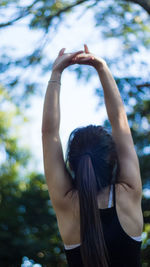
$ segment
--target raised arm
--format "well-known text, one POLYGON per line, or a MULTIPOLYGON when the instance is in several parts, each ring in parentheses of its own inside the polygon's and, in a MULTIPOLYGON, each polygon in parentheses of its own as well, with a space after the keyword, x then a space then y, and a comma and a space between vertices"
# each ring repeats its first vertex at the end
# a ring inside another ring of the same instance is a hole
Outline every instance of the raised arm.
POLYGON ((116 83, 106 63, 103 59, 95 57, 94 55, 90 53, 86 45, 85 46, 85 51, 89 57, 89 54, 93 55, 92 60, 86 60, 86 57, 79 55, 76 58, 77 63, 82 64, 87 64, 93 66, 96 70, 98 74, 103 88, 104 94, 104 98, 108 117, 112 127, 112 135, 116 145, 120 166, 120 172, 119 183, 126 185, 129 190, 138 198, 142 192, 142 185, 138 158, 135 150, 133 141, 127 117, 124 106, 122 101, 121 96, 116 83))
POLYGON ((119 159, 120 167, 120 178, 119 182, 127 184, 129 187, 135 191, 135 194, 141 194, 142 190, 142 186, 140 172, 139 163, 137 155, 135 150, 133 141, 126 113, 125 108, 122 101, 121 96, 116 83, 106 63, 103 67, 97 69, 99 76, 101 82, 103 87, 105 103, 109 120, 111 124, 112 128, 112 135, 115 142, 119 159))
POLYGON ((49 82, 47 88, 44 101, 43 115, 42 122, 42 141, 43 149, 44 171, 45 175, 51 200, 57 214, 61 210, 67 210, 69 203, 66 197, 66 193, 72 188, 72 182, 66 169, 61 142, 59 134, 60 118, 60 99, 59 101, 60 93, 60 86, 61 76, 64 69, 68 66, 72 64, 70 60, 71 60, 73 56, 78 54, 83 51, 79 51, 75 53, 64 53, 65 48, 61 50, 53 65, 51 77, 49 82))

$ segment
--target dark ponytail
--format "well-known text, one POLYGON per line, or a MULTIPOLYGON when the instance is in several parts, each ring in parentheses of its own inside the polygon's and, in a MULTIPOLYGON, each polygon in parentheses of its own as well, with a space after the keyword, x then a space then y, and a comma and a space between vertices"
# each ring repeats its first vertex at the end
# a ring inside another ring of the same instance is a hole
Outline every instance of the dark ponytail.
POLYGON ((80 208, 80 234, 81 244, 80 248, 82 260, 85 267, 109 267, 109 257, 104 237, 100 214, 100 210, 98 208, 97 198, 98 192, 102 191, 103 188, 114 182, 114 178, 113 171, 117 161, 117 156, 114 143, 110 134, 100 126, 88 125, 90 126, 75 129, 70 135, 68 143, 66 161, 68 165, 69 169, 73 176, 74 189, 78 191, 80 208))
POLYGON ((78 166, 77 175, 76 180, 77 178, 77 187, 79 195, 80 211, 80 227, 81 245, 82 243, 81 252, 82 259, 84 266, 89 267, 108 267, 107 260, 107 251, 104 239, 102 225, 100 217, 100 213, 98 208, 97 199, 97 188, 98 188, 94 171, 92 164, 91 157, 87 155, 82 156, 78 166))

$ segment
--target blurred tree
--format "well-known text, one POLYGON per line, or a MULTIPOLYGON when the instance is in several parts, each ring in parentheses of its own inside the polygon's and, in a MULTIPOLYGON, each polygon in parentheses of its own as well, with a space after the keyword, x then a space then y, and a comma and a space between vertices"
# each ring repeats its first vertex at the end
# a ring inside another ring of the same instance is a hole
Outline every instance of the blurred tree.
MULTIPOLYGON (((40 84, 37 84, 31 77, 23 79, 20 74, 22 69, 36 70, 40 64, 41 75, 50 69, 52 62, 45 52, 48 40, 51 36, 52 30, 57 30, 63 20, 73 12, 78 6, 82 16, 89 9, 93 10, 93 14, 95 21, 95 27, 99 28, 105 39, 117 39, 120 48, 117 55, 113 59, 104 57, 113 72, 127 109, 129 121, 140 162, 142 176, 143 188, 150 188, 150 184, 149 180, 150 174, 149 168, 150 152, 149 146, 150 136, 150 129, 149 125, 150 121, 150 93, 149 89, 150 85, 149 76, 150 76, 146 62, 143 58, 134 59, 143 49, 149 49, 150 45, 150 23, 149 19, 150 9, 150 0, 111 0, 105 1, 89 0, 67 1, 60 0, 56 1, 42 0, 31 0, 29 5, 18 0, 1 0, 0 5, 0 12, 2 19, 0 26, 1 30, 5 30, 10 27, 26 18, 28 29, 33 30, 39 29, 41 33, 41 41, 38 40, 37 46, 34 45, 30 54, 25 54, 21 57, 16 56, 11 50, 11 46, 5 48, 1 47, 0 75, 2 83, 6 88, 5 93, 18 107, 20 103, 26 105, 31 95, 40 92, 40 84), (132 73, 132 69, 136 64, 136 75, 132 73), (15 89, 21 88, 20 91, 15 89)), ((7 191, 10 187, 15 189, 11 190, 20 196, 19 200, 13 199, 13 203, 23 203, 27 205, 29 200, 33 201, 30 182, 24 191, 19 188, 19 183, 20 171, 18 171, 19 166, 23 166, 23 162, 26 158, 26 153, 22 151, 17 153, 18 149, 15 139, 7 140, 8 126, 11 130, 12 126, 7 124, 10 120, 6 118, 6 114, 4 111, 1 115, 1 120, 7 122, 2 128, 0 125, 0 133, 4 139, 2 139, 1 151, 6 157, 1 169, 6 174, 2 180, 6 185, 5 204, 7 203, 11 194, 7 191), (13 179, 13 187, 10 186, 13 179), (11 162, 12 167, 8 166, 11 162), (4 150, 4 143, 6 146, 4 150), (29 196, 32 198, 25 198, 29 196)), ((145 225, 144 229, 145 237, 142 254, 143 260, 143 267, 150 267, 150 199, 143 196, 143 200, 142 204, 144 216, 145 225)), ((69 69, 75 71, 80 80, 82 76, 87 82, 91 77, 95 73, 93 69, 77 66, 73 66, 69 69)), ((28 251, 27 256, 45 264, 42 257, 36 258, 38 251, 44 254, 44 250, 42 246, 33 252, 29 251, 27 247, 23 250, 20 245, 17 249, 21 253, 20 259, 24 255, 23 251, 28 251)), ((35 240, 34 245, 36 249, 36 238, 38 237, 29 230, 28 243, 31 239, 31 246, 27 245, 31 250, 33 239, 35 240)), ((29 219, 31 228, 35 228, 35 221, 31 223, 32 219, 26 213, 25 217, 29 219)), ((96 88, 95 92, 99 98, 102 94, 102 88, 96 88)), ((9 218, 10 212, 10 206, 4 220, 9 221, 13 218, 9 218)), ((39 189, 35 186, 37 189, 37 195, 46 194, 41 190, 39 185, 39 189)), ((58 237, 55 244, 61 248, 58 237)), ((6 236, 3 241, 10 237, 6 229, 6 236)), ((34 177, 37 177, 37 182, 41 176, 35 173, 34 177)), ((25 206, 25 210, 31 215, 29 208, 25 206)), ((105 126, 110 127, 108 121, 105 121, 105 126)), ((50 243, 46 243, 46 250, 50 243)), ((41 236, 46 236, 42 231, 41 236)), ((52 258, 47 258, 52 262, 52 258)), ((58 265, 55 261, 54 266, 58 265)), ((22 243, 26 244, 26 240, 22 243)), ((57 257, 58 262, 60 257, 57 257)), ((16 222, 20 225, 19 221, 16 222)))
POLYGON ((22 121, 27 120, 21 114, 19 109, 14 106, 11 101, 4 88, 0 87, 0 98, 1 102, 0 121, 0 162, 1 166, 0 171, 0 245, 0 266, 6 267, 10 266, 21 266, 22 258, 26 256, 43 266, 58 266, 62 267, 66 266, 61 238, 58 231, 56 217, 49 198, 47 186, 43 175, 27 171, 30 154, 28 150, 19 146, 16 132, 19 130, 17 124, 22 121))
MULTIPOLYGON (((76 9, 74 8, 79 8, 81 16, 86 15, 86 11, 90 9, 93 10, 93 15, 95 19, 95 26, 100 28, 100 32, 103 33, 103 38, 116 38, 119 40, 122 53, 119 59, 117 55, 113 60, 107 59, 110 64, 118 62, 124 58, 123 67, 124 68, 132 62, 134 53, 138 52, 141 46, 149 48, 150 44, 150 30, 149 13, 150 5, 149 0, 142 1, 140 0, 114 0, 103 1, 91 0, 83 0, 69 1, 59 0, 55 1, 43 0, 32 0, 26 3, 24 3, 18 0, 2 0, 0 3, 0 12, 1 18, 0 29, 6 31, 7 26, 13 28, 13 24, 20 23, 26 18, 25 24, 32 31, 38 29, 41 34, 41 39, 37 41, 37 44, 34 43, 29 54, 24 53, 24 55, 19 57, 12 53, 12 48, 10 44, 8 47, 1 47, 1 57, 0 70, 2 83, 11 95, 13 97, 13 101, 19 105, 20 102, 25 104, 25 100, 28 100, 31 94, 40 92, 40 84, 36 82, 30 77, 22 77, 20 70, 25 69, 37 71, 39 64, 40 66, 41 75, 47 71, 49 71, 52 63, 45 50, 51 38, 53 30, 56 32, 62 21, 76 9), (16 87, 22 89, 16 91, 16 87), (124 55, 130 55, 130 58, 124 55)), ((81 68, 79 67, 75 69, 79 75, 81 68)), ((141 62, 143 65, 145 62, 141 62)))

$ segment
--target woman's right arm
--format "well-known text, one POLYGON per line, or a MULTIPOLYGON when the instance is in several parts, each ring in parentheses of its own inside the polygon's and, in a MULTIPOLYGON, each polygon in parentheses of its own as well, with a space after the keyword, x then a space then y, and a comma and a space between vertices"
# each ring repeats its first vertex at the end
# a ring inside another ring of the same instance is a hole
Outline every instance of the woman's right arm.
POLYGON ((98 73, 103 89, 104 93, 104 98, 108 116, 110 122, 112 127, 112 135, 116 145, 120 166, 120 175, 119 182, 126 185, 135 192, 135 196, 139 197, 142 192, 142 185, 138 158, 135 150, 133 141, 127 117, 124 106, 122 101, 121 96, 116 83, 106 63, 102 65, 101 63, 99 68, 97 67, 96 69, 98 73))

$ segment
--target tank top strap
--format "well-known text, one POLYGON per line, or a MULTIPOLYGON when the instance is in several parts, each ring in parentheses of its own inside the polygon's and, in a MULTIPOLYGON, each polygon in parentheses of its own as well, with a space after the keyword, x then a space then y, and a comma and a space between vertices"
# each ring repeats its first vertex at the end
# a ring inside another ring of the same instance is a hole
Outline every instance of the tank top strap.
POLYGON ((113 200, 114 206, 116 209, 116 195, 115 184, 113 184, 113 200))
POLYGON ((110 186, 109 200, 108 204, 108 208, 111 208, 112 204, 113 190, 113 185, 110 186))

